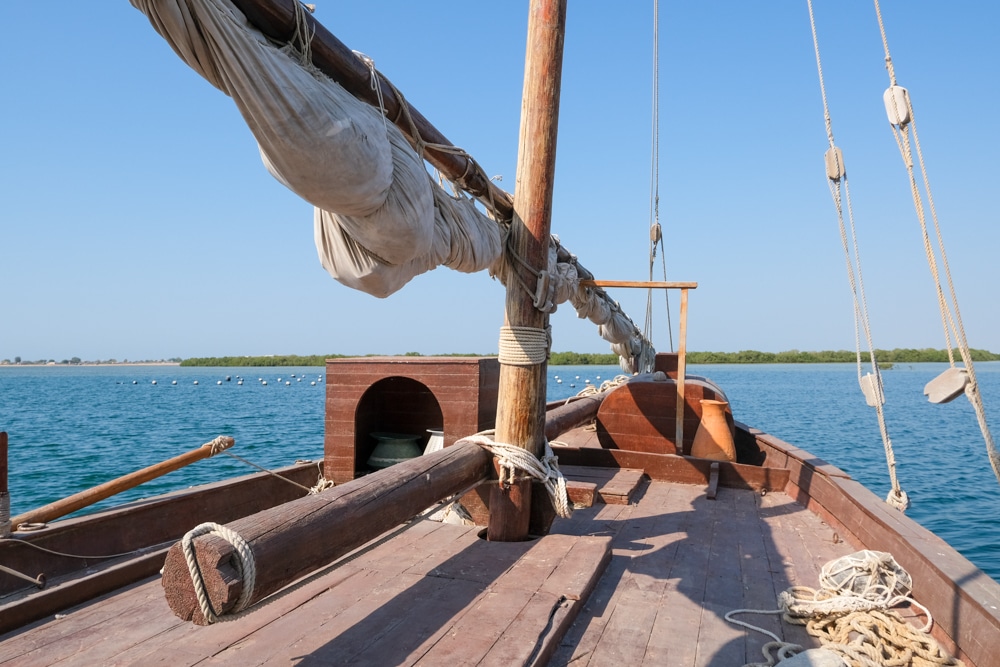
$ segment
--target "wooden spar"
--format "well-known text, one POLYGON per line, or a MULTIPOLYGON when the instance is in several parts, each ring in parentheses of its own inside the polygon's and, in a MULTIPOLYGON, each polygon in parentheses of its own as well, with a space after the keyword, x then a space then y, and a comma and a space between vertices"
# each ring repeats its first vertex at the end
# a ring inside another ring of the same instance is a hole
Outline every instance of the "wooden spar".
POLYGON ((586 279, 579 282, 581 287, 614 287, 637 288, 668 289, 693 289, 697 288, 697 282, 645 281, 607 280, 594 280, 586 279))
POLYGON ((675 451, 679 455, 683 455, 683 439, 684 435, 683 424, 685 397, 686 352, 687 317, 688 303, 688 290, 697 288, 697 282, 636 281, 616 280, 588 280, 580 280, 580 287, 612 287, 662 289, 680 289, 681 293, 678 352, 678 363, 676 387, 677 392, 676 405, 675 451))
MULTIPOLYGON (((531 270, 540 271, 547 267, 555 160, 566 9, 566 0, 532 0, 530 5, 513 222, 511 226, 509 247, 531 270)), ((501 358, 500 382, 496 426, 496 440, 529 450, 538 456, 543 448, 547 363, 524 366, 505 364, 501 358)), ((519 541, 527 538, 531 499, 531 481, 522 481, 502 490, 498 485, 491 493, 488 539, 496 541, 519 541)), ((545 331, 549 316, 535 307, 533 295, 521 288, 521 283, 534 287, 538 278, 508 255, 509 270, 521 274, 507 280, 505 325, 545 331)))
POLYGON ((11 524, 2 517, 9 517, 10 505, 10 501, 8 489, 8 436, 7 432, 0 431, 0 515, 0 538, 5 538, 9 536, 10 532, 11 524))
MULTIPOLYGON (((459 443, 434 453, 409 460, 327 490, 320 494, 307 496, 235 521, 227 525, 247 541, 254 556, 257 573, 251 605, 309 572, 326 565, 414 516, 437 501, 464 490, 489 476, 491 457, 487 451, 472 443, 459 443)), ((221 537, 204 535, 193 540, 198 563, 206 584, 206 591, 213 610, 220 615, 232 609, 242 592, 243 582, 231 563, 235 549, 221 537)), ((164 565, 162 582, 168 604, 177 616, 200 625, 206 624, 197 601, 181 545, 177 543, 169 551, 164 565)))
POLYGON ((582 425, 594 419, 601 404, 610 392, 604 392, 580 398, 575 399, 567 403, 548 410, 545 416, 545 436, 549 441, 553 440, 563 433, 582 425))
POLYGON ((20 524, 44 523, 66 515, 158 477, 179 469, 189 464, 209 457, 234 445, 234 438, 222 436, 216 441, 207 443, 186 453, 121 477, 12 518, 12 525, 15 531, 20 524))
MULTIPOLYGON (((304 13, 309 32, 314 33, 311 44, 313 64, 353 95, 373 106, 378 107, 380 94, 385 114, 412 141, 455 148, 452 143, 415 108, 407 103, 379 72, 378 77, 379 91, 372 88, 372 72, 356 54, 309 14, 304 13), (404 104, 409 111, 409 119, 403 109, 404 104)), ((466 153, 438 149, 429 144, 424 151, 425 158, 449 179, 463 184, 472 195, 491 205, 502 219, 509 220, 514 212, 511 196, 491 182, 466 153)), ((282 43, 287 43, 296 32, 296 5, 299 0, 233 0, 236 6, 258 30, 268 37, 282 43)))
POLYGON ((8 493, 8 436, 7 432, 0 432, 0 493, 4 494, 8 493))
POLYGON ((683 427, 686 398, 685 378, 686 374, 686 348, 688 289, 681 289, 681 295, 679 333, 678 339, 678 363, 676 385, 677 390, 676 407, 675 450, 677 455, 683 455, 683 443, 684 431, 683 427))

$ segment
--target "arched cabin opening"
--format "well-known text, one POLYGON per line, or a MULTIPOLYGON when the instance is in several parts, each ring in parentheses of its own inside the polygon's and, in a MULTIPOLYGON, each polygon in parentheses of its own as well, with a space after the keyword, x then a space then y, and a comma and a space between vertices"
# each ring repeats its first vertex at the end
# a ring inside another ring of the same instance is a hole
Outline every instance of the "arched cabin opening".
POLYGON ((429 436, 427 429, 443 429, 445 447, 462 437, 494 427, 498 392, 499 364, 495 357, 425 357, 405 356, 332 359, 327 361, 324 455, 324 475, 336 483, 344 483, 367 471, 366 463, 376 444, 371 432, 392 432, 419 435, 421 446, 425 446, 429 436))

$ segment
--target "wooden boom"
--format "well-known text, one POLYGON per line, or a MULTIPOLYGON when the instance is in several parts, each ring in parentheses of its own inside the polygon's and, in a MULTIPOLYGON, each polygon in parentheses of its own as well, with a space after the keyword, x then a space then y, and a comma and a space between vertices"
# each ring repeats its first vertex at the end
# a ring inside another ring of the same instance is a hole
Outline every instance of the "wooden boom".
POLYGON ((179 456, 118 478, 12 518, 11 524, 15 531, 20 524, 44 523, 66 515, 158 477, 179 469, 189 464, 209 457, 234 445, 234 438, 222 435, 217 441, 210 442, 179 456))
MULTIPOLYGON (((247 541, 254 556, 257 573, 251 604, 259 601, 306 574, 330 563, 414 516, 437 501, 464 490, 492 475, 492 455, 477 445, 467 443, 450 446, 437 452, 409 460, 327 490, 318 495, 306 496, 227 524, 247 541)), ((203 535, 193 540, 198 564, 206 583, 206 593, 216 614, 221 615, 232 609, 242 592, 243 582, 232 563, 236 551, 228 542, 214 535, 203 535)), ((177 617, 203 625, 207 623, 200 609, 180 542, 169 549, 162 572, 162 582, 168 604, 177 617)), ((608 391, 550 410, 546 417, 546 437, 552 439, 592 418, 608 391)))
MULTIPOLYGON (((256 574, 251 605, 302 576, 331 562, 409 519, 436 502, 466 489, 490 475, 492 455, 478 445, 468 443, 451 446, 431 454, 411 459, 314 495, 310 495, 238 520, 227 525, 247 541, 255 558, 256 574)), ((204 535, 193 539, 197 561, 205 582, 206 594, 215 613, 220 616, 233 608, 243 591, 244 581, 232 564, 235 553, 234 546, 216 535, 204 535)), ((164 566, 162 582, 169 607, 179 618, 203 625, 207 623, 198 603, 181 544, 177 542, 168 552, 164 566)))

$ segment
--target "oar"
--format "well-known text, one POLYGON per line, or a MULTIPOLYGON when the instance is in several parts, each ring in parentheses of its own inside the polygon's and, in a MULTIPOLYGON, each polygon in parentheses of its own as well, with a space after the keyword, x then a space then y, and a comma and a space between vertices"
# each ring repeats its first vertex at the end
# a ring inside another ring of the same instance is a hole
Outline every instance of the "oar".
POLYGON ((183 467, 196 461, 207 458, 234 445, 234 438, 227 436, 220 436, 214 440, 186 453, 86 490, 15 517, 10 522, 15 531, 23 524, 38 524, 47 522, 103 500, 111 496, 183 467))

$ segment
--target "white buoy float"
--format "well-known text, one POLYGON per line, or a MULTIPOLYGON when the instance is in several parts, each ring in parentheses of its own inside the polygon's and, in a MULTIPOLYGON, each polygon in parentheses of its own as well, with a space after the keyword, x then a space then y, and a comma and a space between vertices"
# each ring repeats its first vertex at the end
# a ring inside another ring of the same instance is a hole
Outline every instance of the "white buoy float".
POLYGON ((267 386, 267 382, 266 381, 262 381, 262 386, 267 386))
POLYGON ((156 380, 152 380, 151 384, 156 386, 157 382, 156 380))
POLYGON ((217 380, 217 385, 222 385, 222 381, 220 379, 218 382, 217 380))
POLYGON ((175 380, 174 380, 170 383, 173 385, 177 385, 177 381, 175 380))
POLYGON ((314 380, 312 383, 311 381, 311 386, 315 386, 316 384, 316 383, 314 380))
POLYGON ((198 385, 199 383, 199 381, 198 380, 194 380, 193 383, 193 385, 198 385))

